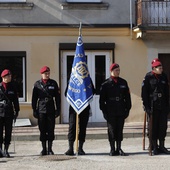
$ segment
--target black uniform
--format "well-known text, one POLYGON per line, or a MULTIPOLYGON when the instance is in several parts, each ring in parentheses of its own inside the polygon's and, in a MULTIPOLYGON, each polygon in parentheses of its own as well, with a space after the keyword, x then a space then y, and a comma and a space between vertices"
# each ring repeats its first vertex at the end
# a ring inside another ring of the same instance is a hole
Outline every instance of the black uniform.
MULTIPOLYGON (((81 113, 80 115, 79 113, 79 135, 78 137, 79 141, 85 142, 86 130, 87 125, 88 123, 90 111, 90 106, 87 106, 81 113)), ((69 127, 68 140, 73 142, 75 141, 76 133, 76 114, 77 114, 74 109, 70 106, 69 109, 69 127)))
MULTIPOLYGON (((107 121, 108 129, 108 136, 111 147, 111 149, 114 153, 115 148, 114 147, 114 142, 117 141, 117 144, 120 145, 122 140, 123 140, 123 135, 124 119, 128 117, 130 109, 131 109, 131 99, 128 85, 126 81, 118 76, 117 81, 116 83, 111 77, 105 81, 101 86, 100 93, 100 100, 99 98, 100 109, 102 110, 104 117, 107 121)), ((118 151, 121 148, 117 148, 117 153, 118 151)))
MULTIPOLYGON (((1 82, 0 85, 0 148, 2 149, 3 142, 8 155, 8 148, 10 144, 11 140, 12 128, 13 119, 17 117, 20 109, 19 107, 19 103, 18 99, 17 92, 13 83, 12 82, 8 82, 10 83, 7 83, 7 88, 5 89, 1 82), (3 128, 5 128, 5 137, 3 140, 3 128)), ((10 155, 6 156, 9 157, 9 156, 10 155)))
POLYGON ((56 117, 59 112, 60 114, 60 97, 59 88, 57 83, 55 80, 49 79, 46 84, 41 80, 37 81, 34 85, 32 96, 32 106, 34 113, 36 113, 38 117, 38 122, 40 133, 40 141, 44 142, 47 141, 53 141, 54 139, 55 120, 55 115, 56 117), (55 102, 54 100, 53 98, 55 98, 55 102))
POLYGON ((142 88, 142 98, 144 107, 149 117, 151 113, 153 115, 152 130, 152 138, 154 147, 157 148, 157 140, 161 141, 160 142, 160 145, 164 145, 164 141, 166 136, 167 126, 167 117, 169 110, 169 89, 167 77, 163 72, 161 75, 154 74, 153 72, 148 72, 150 73, 147 73, 143 81, 142 88))

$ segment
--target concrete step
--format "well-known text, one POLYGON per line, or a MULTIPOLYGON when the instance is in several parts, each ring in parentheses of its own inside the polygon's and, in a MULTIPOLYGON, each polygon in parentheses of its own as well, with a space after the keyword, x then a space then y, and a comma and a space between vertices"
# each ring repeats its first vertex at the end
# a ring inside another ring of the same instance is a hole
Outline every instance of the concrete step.
MULTIPOLYGON (((12 135, 13 137, 12 139, 16 141, 34 141, 39 140, 39 131, 38 126, 27 126, 25 127, 13 127, 13 131, 12 135)), ((86 139, 106 139, 108 138, 107 131, 107 124, 105 123, 88 123, 88 125, 86 133, 86 139)), ((142 137, 143 129, 143 123, 141 122, 134 122, 130 123, 125 123, 124 130, 124 138, 142 137)), ((55 139, 58 140, 67 140, 68 128, 69 127, 68 124, 56 124, 55 129, 55 139)), ((168 125, 167 136, 170 136, 170 122, 168 122, 168 125)))

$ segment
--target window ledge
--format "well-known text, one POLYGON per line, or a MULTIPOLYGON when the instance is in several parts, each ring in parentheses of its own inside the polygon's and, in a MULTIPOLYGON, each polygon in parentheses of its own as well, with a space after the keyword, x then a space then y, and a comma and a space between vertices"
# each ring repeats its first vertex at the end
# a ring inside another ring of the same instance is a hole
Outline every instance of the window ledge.
POLYGON ((107 10, 109 6, 109 4, 107 3, 101 3, 99 4, 95 3, 97 4, 85 3, 73 3, 75 4, 71 3, 62 3, 61 5, 61 9, 66 10, 107 10))
POLYGON ((33 3, 0 3, 0 9, 8 9, 6 10, 13 9, 32 9, 34 5, 33 3))
POLYGON ((31 102, 28 102, 20 101, 19 104, 25 106, 31 106, 31 102))

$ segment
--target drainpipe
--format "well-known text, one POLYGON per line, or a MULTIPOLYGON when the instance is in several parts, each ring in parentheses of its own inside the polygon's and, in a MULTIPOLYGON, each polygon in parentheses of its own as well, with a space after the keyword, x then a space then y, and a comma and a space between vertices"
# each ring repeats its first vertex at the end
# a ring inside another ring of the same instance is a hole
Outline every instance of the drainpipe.
POLYGON ((132 40, 133 38, 132 32, 133 34, 132 29, 132 0, 130 0, 130 35, 132 40))

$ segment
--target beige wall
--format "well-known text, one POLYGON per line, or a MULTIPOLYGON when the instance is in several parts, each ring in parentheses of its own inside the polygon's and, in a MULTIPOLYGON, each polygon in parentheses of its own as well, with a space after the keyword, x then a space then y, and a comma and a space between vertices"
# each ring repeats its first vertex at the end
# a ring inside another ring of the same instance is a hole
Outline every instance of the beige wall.
MULTIPOLYGON (((49 28, 34 28, 30 29, 26 28, 0 28, 0 51, 26 51, 26 64, 27 96, 27 102, 20 103, 21 107, 20 117, 23 118, 27 117, 31 119, 32 123, 36 124, 36 120, 32 117, 31 102, 32 89, 34 82, 40 78, 39 69, 44 65, 48 65, 51 69, 51 77, 60 83, 59 66, 59 43, 76 43, 78 34, 78 28, 71 29, 65 28, 61 29, 57 28, 53 29, 49 28)), ((131 92, 132 98, 132 102, 133 106, 131 111, 130 116, 126 121, 143 121, 143 112, 140 94, 141 92, 141 86, 142 80, 147 71, 147 49, 145 45, 142 40, 138 40, 134 39, 130 36, 130 32, 128 28, 110 28, 106 29, 88 28, 82 30, 83 35, 83 39, 86 44, 91 42, 96 43, 108 42, 106 43, 115 43, 115 48, 114 52, 115 58, 115 62, 119 63, 121 68, 121 77, 125 78, 128 82, 131 92)))
POLYGON ((130 115, 127 121, 143 121, 143 108, 141 100, 141 86, 143 78, 147 71, 147 48, 145 44, 144 44, 142 40, 131 39, 130 37, 119 37, 114 41, 116 41, 115 56, 115 62, 119 63, 121 69, 121 73, 120 75, 128 81, 128 84, 130 88, 132 100, 132 107, 130 115))

